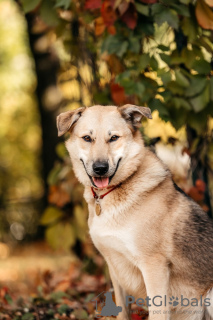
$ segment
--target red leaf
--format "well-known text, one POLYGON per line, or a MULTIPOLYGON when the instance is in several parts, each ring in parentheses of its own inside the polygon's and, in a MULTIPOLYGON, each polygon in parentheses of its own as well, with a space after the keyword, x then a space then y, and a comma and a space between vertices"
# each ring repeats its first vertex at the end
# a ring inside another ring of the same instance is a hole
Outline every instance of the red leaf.
POLYGON ((93 10, 101 8, 102 1, 100 0, 86 0, 85 7, 85 9, 88 9, 93 10))
POLYGON ((200 179, 197 179, 195 185, 199 191, 199 192, 203 192, 204 194, 206 187, 206 185, 204 181, 200 179))
POLYGON ((112 98, 116 105, 120 105, 126 102, 124 101, 126 100, 124 88, 122 87, 118 84, 112 83, 110 87, 111 90, 111 94, 112 98))
POLYGON ((123 14, 121 18, 126 25, 131 29, 134 29, 136 27, 137 21, 137 14, 134 4, 130 3, 128 10, 123 14))
POLYGON ((142 2, 148 4, 153 4, 159 1, 157 0, 139 0, 142 2))
POLYGON ((132 314, 131 316, 131 320, 141 320, 141 317, 137 314, 132 314))
POLYGON ((123 2, 125 1, 121 2, 119 6, 118 5, 118 10, 121 16, 122 15, 127 11, 127 10, 129 6, 129 3, 127 2, 123 2))
POLYGON ((116 19, 116 14, 112 6, 112 4, 110 0, 105 0, 102 5, 101 10, 101 14, 103 18, 105 25, 109 27, 109 26, 113 25, 116 19))
POLYGON ((188 193, 188 194, 191 198, 197 202, 200 202, 204 200, 204 193, 202 191, 198 191, 200 190, 196 187, 191 187, 188 193))

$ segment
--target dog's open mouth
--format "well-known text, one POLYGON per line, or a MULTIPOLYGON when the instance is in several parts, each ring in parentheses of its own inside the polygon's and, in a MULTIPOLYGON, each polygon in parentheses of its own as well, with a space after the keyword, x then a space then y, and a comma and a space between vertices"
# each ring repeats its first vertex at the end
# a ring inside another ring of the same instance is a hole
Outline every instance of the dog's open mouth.
POLYGON ((80 160, 82 163, 87 174, 90 179, 91 182, 95 187, 100 188, 106 188, 110 183, 112 179, 116 173, 119 166, 120 162, 122 158, 120 158, 117 163, 117 165, 113 174, 109 177, 93 177, 88 174, 86 167, 83 160, 81 158, 80 160))
POLYGON ((109 177, 99 177, 101 178, 97 177, 92 177, 93 183, 94 183, 96 187, 101 188, 106 188, 109 184, 109 177))

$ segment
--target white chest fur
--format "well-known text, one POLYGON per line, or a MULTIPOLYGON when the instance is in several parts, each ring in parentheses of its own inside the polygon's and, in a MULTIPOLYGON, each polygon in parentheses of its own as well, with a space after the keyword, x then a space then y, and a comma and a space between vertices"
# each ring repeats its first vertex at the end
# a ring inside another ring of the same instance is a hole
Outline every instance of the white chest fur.
MULTIPOLYGON (((141 273, 137 267, 137 263, 139 255, 135 241, 135 232, 130 219, 119 218, 119 215, 113 215, 112 212, 103 211, 100 216, 93 215, 90 225, 90 234, 94 244, 96 247, 104 257, 108 264, 108 266, 112 268, 117 280, 128 293, 137 297, 145 296, 145 292, 143 278, 141 273), (131 276, 131 282, 129 280, 131 276)), ((90 210, 94 210, 94 206, 91 206, 90 210)))
MULTIPOLYGON (((99 251, 105 256, 105 251, 111 252, 109 250, 113 249, 119 253, 121 253, 127 257, 131 258, 133 256, 137 256, 137 252, 135 242, 134 234, 134 230, 131 226, 131 222, 129 220, 125 221, 123 219, 121 224, 119 214, 105 210, 102 210, 100 217, 93 213, 93 217, 90 224, 90 234, 94 244, 99 251)), ((90 206, 90 211, 94 210, 94 206, 90 206)))

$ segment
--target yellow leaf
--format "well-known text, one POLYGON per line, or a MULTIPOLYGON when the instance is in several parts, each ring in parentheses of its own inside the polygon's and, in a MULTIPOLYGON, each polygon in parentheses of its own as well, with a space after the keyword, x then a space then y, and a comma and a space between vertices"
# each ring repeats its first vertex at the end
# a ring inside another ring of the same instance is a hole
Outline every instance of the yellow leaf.
POLYGON ((64 213, 59 209, 55 207, 51 207, 51 206, 47 208, 44 212, 40 220, 40 224, 43 225, 47 225, 52 223, 56 221, 64 215, 64 213))

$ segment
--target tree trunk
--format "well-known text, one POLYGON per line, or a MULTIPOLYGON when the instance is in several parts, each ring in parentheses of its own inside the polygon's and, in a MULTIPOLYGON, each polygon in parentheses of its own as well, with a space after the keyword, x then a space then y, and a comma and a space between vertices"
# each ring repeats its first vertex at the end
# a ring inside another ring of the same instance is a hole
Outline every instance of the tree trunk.
POLYGON ((44 98, 50 88, 57 94, 57 73, 60 66, 58 57, 54 53, 53 49, 49 46, 45 52, 36 50, 36 45, 41 38, 45 36, 46 30, 39 33, 33 33, 32 30, 34 23, 35 18, 33 14, 27 14, 26 17, 28 28, 29 39, 31 51, 34 58, 35 64, 35 70, 37 78, 37 85, 36 92, 40 116, 42 135, 42 147, 41 154, 42 172, 42 176, 44 183, 44 190, 43 203, 42 207, 45 208, 47 204, 48 188, 47 179, 50 172, 54 165, 55 160, 57 159, 56 150, 56 146, 59 141, 57 134, 56 121, 56 117, 60 99, 56 97, 56 102, 51 104, 51 108, 49 107, 44 98))

